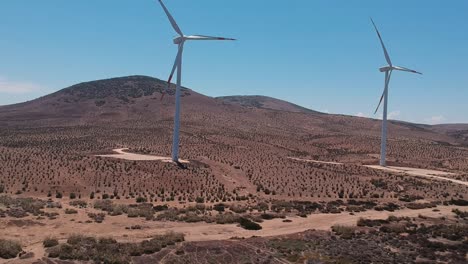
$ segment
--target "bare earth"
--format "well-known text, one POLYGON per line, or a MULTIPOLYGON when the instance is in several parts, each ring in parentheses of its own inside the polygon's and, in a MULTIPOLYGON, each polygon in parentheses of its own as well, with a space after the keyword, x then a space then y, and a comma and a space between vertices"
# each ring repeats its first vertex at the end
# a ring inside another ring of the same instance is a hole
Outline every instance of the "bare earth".
POLYGON ((337 165, 341 165, 344 163, 335 162, 323 161, 315 160, 305 159, 290 157, 288 157, 288 158, 293 160, 307 162, 315 163, 328 164, 337 165))
MULTIPOLYGON (((101 157, 114 158, 127 160, 134 161, 160 161, 170 163, 172 163, 172 159, 169 157, 156 156, 152 155, 148 155, 132 153, 124 152, 129 149, 127 148, 122 148, 118 149, 114 149, 112 150, 118 154, 98 155, 97 156, 101 157)), ((188 161, 184 160, 179 160, 179 162, 184 163, 188 163, 188 161)))

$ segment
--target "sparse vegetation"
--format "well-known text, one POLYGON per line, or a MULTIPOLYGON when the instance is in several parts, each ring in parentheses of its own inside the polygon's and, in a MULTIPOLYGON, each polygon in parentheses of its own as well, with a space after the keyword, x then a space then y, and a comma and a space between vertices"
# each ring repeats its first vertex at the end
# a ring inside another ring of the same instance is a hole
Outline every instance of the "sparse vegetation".
POLYGON ((351 226, 335 225, 333 226, 332 227, 332 231, 339 236, 344 239, 350 239, 354 236, 356 228, 351 226))
POLYGON ((10 240, 2 239, 0 239, 0 258, 7 259, 9 259, 17 257, 20 252, 22 251, 22 247, 21 246, 18 242, 10 240))
POLYGON ((167 234, 155 236, 151 239, 143 241, 139 243, 120 243, 112 238, 101 238, 97 239, 93 237, 89 237, 80 235, 73 235, 69 237, 66 243, 50 247, 47 251, 50 258, 57 258, 65 260, 93 261, 99 263, 130 263, 130 256, 140 256, 144 254, 152 254, 159 251, 163 248, 184 241, 184 236, 178 233, 168 232, 167 234))

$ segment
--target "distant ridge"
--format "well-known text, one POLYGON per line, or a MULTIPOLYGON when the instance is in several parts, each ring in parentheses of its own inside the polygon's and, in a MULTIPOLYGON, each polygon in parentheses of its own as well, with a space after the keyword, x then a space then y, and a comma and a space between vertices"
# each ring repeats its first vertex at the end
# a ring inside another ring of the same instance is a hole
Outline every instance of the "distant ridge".
POLYGON ((308 113, 319 114, 320 112, 303 107, 286 101, 266 96, 256 95, 239 95, 235 96, 228 96, 216 97, 216 99, 220 99, 227 103, 238 104, 247 107, 260 108, 273 110, 303 113, 308 113))

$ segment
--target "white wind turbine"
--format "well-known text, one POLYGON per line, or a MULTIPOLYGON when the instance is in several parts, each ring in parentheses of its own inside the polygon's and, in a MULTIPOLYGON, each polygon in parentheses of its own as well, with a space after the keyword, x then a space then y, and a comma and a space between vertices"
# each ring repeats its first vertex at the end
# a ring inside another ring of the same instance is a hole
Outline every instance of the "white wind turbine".
MULTIPOLYGON (((175 106, 174 129, 173 136, 172 157, 173 162, 179 162, 178 151, 179 153, 179 137, 180 115, 180 103, 181 83, 182 61, 182 57, 183 49, 185 41, 190 40, 236 40, 229 38, 217 37, 198 35, 190 35, 188 36, 184 35, 174 19, 169 12, 162 1, 163 0, 159 0, 159 1, 167 16, 173 28, 177 32, 178 36, 173 39, 174 44, 178 45, 178 52, 171 72, 168 81, 168 85, 166 89, 170 86, 171 81, 176 69, 177 69, 177 77, 175 97, 175 106)), ((164 92, 162 93, 161 99, 163 98, 164 92)))
POLYGON ((371 17, 372 23, 375 29, 378 36, 383 49, 386 60, 389 65, 379 68, 380 72, 385 72, 385 81, 384 90, 374 114, 377 112, 381 104, 382 100, 384 100, 384 104, 382 125, 381 148, 380 166, 386 166, 386 152, 387 130, 387 115, 388 93, 388 89, 389 83, 391 76, 393 70, 404 71, 418 74, 422 74, 422 73, 406 68, 393 65, 391 61, 382 39, 380 34, 374 22, 371 17))

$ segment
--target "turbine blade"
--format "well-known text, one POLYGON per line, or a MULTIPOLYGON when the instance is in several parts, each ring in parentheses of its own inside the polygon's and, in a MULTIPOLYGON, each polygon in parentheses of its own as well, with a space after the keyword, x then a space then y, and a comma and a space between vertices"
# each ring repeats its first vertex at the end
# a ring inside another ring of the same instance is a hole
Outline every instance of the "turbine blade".
POLYGON ((181 36, 183 36, 183 34, 181 30, 172 16, 162 1, 163 0, 159 0, 159 1, 167 16, 172 26, 177 33, 181 36))
POLYGON ((376 114, 379 109, 380 106, 384 97, 386 90, 387 88, 388 90, 388 85, 390 80, 391 74, 392 72, 390 71, 388 75, 389 76, 386 76, 384 89, 378 105, 374 113, 374 115, 376 114))
POLYGON ((167 92, 171 83, 171 81, 179 63, 181 56, 182 56, 183 44, 180 44, 179 47, 178 52, 176 56, 172 70, 168 79, 166 89, 162 91, 160 100, 163 100, 164 96, 167 92))
POLYGON ((196 35, 192 35, 190 36, 186 36, 185 38, 189 40, 228 40, 232 41, 237 40, 232 38, 216 37, 210 36, 196 35))
POLYGON ((392 66, 392 62, 391 62, 390 58, 383 41, 379 31, 377 27, 372 18, 371 19, 372 23, 379 38, 381 45, 383 49, 386 60, 389 65, 392 66))
POLYGON ((419 72, 414 70, 403 67, 397 66, 393 66, 392 68, 396 70, 409 72, 413 73, 420 74, 422 75, 423 74, 419 72))
POLYGON ((384 97, 385 92, 385 88, 384 90, 381 97, 378 105, 374 113, 374 116, 376 114, 379 109, 379 108, 384 97))

